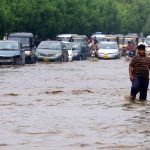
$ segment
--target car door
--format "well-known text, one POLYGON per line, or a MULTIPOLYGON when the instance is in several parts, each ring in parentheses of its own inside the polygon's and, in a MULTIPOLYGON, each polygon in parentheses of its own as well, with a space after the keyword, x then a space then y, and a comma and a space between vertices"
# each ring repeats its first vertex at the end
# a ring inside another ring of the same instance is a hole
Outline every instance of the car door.
POLYGON ((88 45, 86 43, 82 43, 81 53, 82 55, 82 59, 87 59, 88 55, 89 57, 89 52, 88 45))

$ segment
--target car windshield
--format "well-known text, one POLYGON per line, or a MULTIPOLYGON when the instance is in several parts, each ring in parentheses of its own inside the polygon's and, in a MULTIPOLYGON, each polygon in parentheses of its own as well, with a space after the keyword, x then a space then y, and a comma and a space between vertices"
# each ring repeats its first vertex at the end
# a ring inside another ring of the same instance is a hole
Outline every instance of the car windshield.
POLYGON ((20 41, 23 47, 24 46, 29 46, 29 42, 30 44, 29 39, 30 38, 22 37, 8 37, 8 40, 20 41))
POLYGON ((18 50, 18 43, 14 42, 0 42, 0 50, 18 50))
POLYGON ((57 50, 61 50, 61 44, 56 42, 41 42, 38 47, 38 48, 42 49, 46 49, 57 50))
POLYGON ((117 49, 117 44, 115 43, 99 43, 99 47, 103 49, 117 49))
POLYGON ((78 43, 72 42, 71 45, 72 45, 72 49, 75 50, 80 50, 80 43, 78 43))

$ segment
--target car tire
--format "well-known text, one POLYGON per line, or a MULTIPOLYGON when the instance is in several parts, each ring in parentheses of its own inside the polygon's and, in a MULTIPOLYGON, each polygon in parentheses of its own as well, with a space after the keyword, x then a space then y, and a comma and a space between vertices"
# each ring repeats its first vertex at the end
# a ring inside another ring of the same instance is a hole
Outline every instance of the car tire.
POLYGON ((78 59, 80 62, 82 60, 82 56, 80 55, 78 59))
POLYGON ((23 65, 23 63, 21 57, 16 57, 14 60, 14 64, 17 65, 23 65))

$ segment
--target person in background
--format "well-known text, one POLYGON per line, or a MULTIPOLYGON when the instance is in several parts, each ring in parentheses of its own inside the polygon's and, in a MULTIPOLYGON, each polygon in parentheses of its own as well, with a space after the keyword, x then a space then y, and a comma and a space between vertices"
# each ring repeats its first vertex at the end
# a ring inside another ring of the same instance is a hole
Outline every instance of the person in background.
POLYGON ((7 31, 4 35, 3 40, 8 40, 9 33, 8 35, 7 31))
POLYGON ((147 97, 147 92, 149 84, 149 76, 150 62, 150 58, 146 56, 145 49, 145 45, 141 44, 139 45, 138 46, 138 52, 136 56, 132 58, 132 59, 129 65, 129 73, 130 79, 132 83, 130 96, 131 100, 133 100, 137 97, 136 96, 138 92, 140 94, 139 99, 141 101, 146 101, 147 97))
POLYGON ((138 42, 138 45, 142 44, 146 46, 147 48, 148 44, 145 42, 144 37, 139 44, 138 42))
POLYGON ((36 48, 39 44, 40 42, 40 38, 39 40, 38 35, 35 35, 35 39, 34 44, 35 42, 35 46, 36 48))
POLYGON ((132 57, 135 56, 136 53, 136 47, 135 47, 134 43, 131 42, 131 41, 128 41, 128 44, 126 48, 126 54, 128 54, 131 55, 132 57), (132 55, 133 55, 133 56, 132 55))

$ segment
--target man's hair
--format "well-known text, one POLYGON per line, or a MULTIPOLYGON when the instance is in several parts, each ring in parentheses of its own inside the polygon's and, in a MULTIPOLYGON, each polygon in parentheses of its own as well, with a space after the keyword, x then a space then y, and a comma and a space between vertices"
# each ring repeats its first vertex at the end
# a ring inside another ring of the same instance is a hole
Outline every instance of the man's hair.
POLYGON ((142 49, 145 50, 145 45, 143 44, 139 44, 141 45, 138 45, 137 49, 138 47, 138 50, 142 49))

